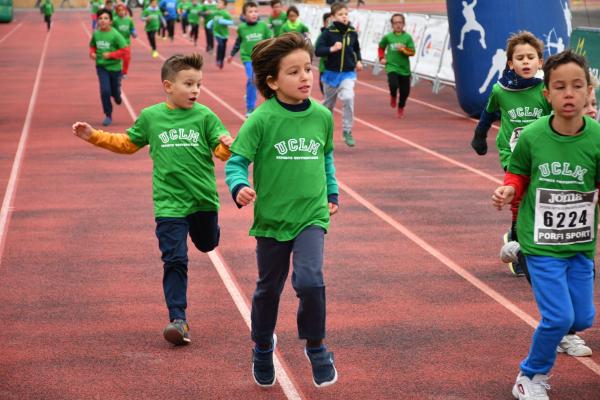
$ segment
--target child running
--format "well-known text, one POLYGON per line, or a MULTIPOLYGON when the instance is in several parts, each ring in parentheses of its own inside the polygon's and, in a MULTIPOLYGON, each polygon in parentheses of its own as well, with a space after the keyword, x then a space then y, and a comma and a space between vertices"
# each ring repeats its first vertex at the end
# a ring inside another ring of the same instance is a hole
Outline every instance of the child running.
POLYGON ((596 247, 598 212, 598 188, 600 184, 600 125, 584 114, 584 107, 592 89, 588 67, 584 58, 568 50, 548 58, 544 66, 544 94, 552 106, 553 114, 539 119, 523 129, 511 157, 504 184, 496 189, 492 197, 493 205, 498 209, 522 197, 517 225, 520 246, 525 258, 541 320, 534 334, 528 356, 520 363, 520 370, 512 391, 513 396, 520 400, 548 400, 548 375, 556 360, 557 348, 563 337, 570 329, 580 331, 591 327, 595 314, 593 298, 594 286, 594 258, 596 247))
POLYGON ((52 1, 53 0, 44 0, 42 3, 40 8, 42 13, 44 16, 44 20, 47 26, 47 31, 50 31, 51 25, 51 19, 54 12, 54 7, 52 1))
POLYGON ((116 8, 117 16, 113 18, 112 26, 122 35, 126 42, 127 46, 122 50, 124 51, 122 73, 124 79, 128 73, 131 57, 131 37, 136 38, 137 34, 132 18, 128 15, 127 7, 123 4, 118 4, 116 8))
POLYGON ((191 5, 188 11, 188 21, 190 25, 190 40, 194 42, 194 46, 197 46, 199 27, 200 13, 202 10, 202 5, 196 0, 192 0, 191 5))
MULTIPOLYGON (((501 165, 504 171, 507 170, 512 152, 519 138, 520 132, 525 126, 543 116, 550 114, 551 108, 543 93, 544 85, 543 81, 535 76, 542 65, 543 44, 531 32, 523 31, 511 36, 507 42, 507 65, 500 80, 494 84, 485 110, 482 113, 479 123, 476 128, 471 145, 479 155, 487 154, 487 133, 498 111, 501 115, 501 124, 496 140, 501 165)), ((511 227, 504 236, 505 245, 511 241, 519 242, 516 226, 518 203, 512 205, 512 220, 511 227)), ((508 267, 514 275, 523 276, 525 267, 519 262, 508 262, 508 267)))
POLYGON ((214 36, 217 42, 217 48, 216 63, 219 69, 223 68, 225 58, 227 41, 229 36, 229 26, 233 25, 233 20, 227 9, 228 0, 219 0, 217 4, 218 10, 213 13, 213 17, 208 26, 213 30, 214 36))
POLYGON ((405 105, 410 92, 411 82, 411 68, 409 58, 415 54, 415 46, 411 35, 404 30, 405 24, 405 18, 403 14, 397 13, 392 15, 391 20, 393 32, 389 33, 383 37, 379 43, 378 51, 378 55, 380 63, 385 66, 390 92, 390 104, 392 108, 396 109, 397 117, 403 119, 405 105))
POLYGON ((95 30, 97 25, 97 11, 103 6, 103 2, 100 0, 91 0, 89 3, 89 7, 91 12, 92 26, 92 30, 95 30))
MULTIPOLYGON (((166 23, 166 31, 168 32, 168 36, 171 42, 174 42, 175 26, 176 22, 179 17, 178 8, 178 4, 177 0, 160 0, 159 7, 163 13, 164 19, 166 23)), ((164 39, 164 32, 163 37, 164 39)))
POLYGON ((282 9, 282 0, 271 0, 270 4, 271 8, 271 13, 268 19, 268 26, 272 29, 274 38, 275 37, 280 35, 282 25, 286 22, 287 18, 287 14, 282 9))
MULTIPOLYGON (((320 33, 315 43, 315 47, 319 46, 319 41, 323 32, 328 28, 331 23, 331 12, 327 12, 322 15, 322 26, 320 30, 320 33)), ((319 62, 319 76, 318 78, 321 94, 324 94, 323 84, 321 80, 321 76, 325 70, 325 65, 326 57, 320 57, 319 62)))
POLYGON ((300 33, 306 37, 309 37, 309 28, 303 23, 299 19, 299 10, 294 6, 290 6, 287 11, 287 21, 281 26, 280 33, 295 32, 300 33))
POLYGON ((275 331, 280 296, 289 272, 290 256, 293 264, 292 285, 300 301, 297 317, 299 338, 306 341, 305 353, 311 364, 314 386, 323 387, 336 383, 338 375, 333 362, 333 356, 324 345, 326 312, 323 267, 324 236, 329 226, 330 216, 338 210, 338 190, 333 159, 333 118, 328 109, 309 98, 313 82, 311 45, 298 33, 286 33, 258 44, 251 53, 258 88, 266 100, 244 123, 232 147, 232 157, 226 166, 226 181, 238 208, 254 203, 254 221, 250 233, 257 240, 258 279, 252 302, 251 325, 253 347, 253 378, 258 385, 267 387, 275 384, 276 377, 273 362, 273 352, 277 343, 275 331), (248 180, 248 166, 253 162, 253 189, 248 180))
POLYGON ((182 28, 182 32, 184 37, 187 37, 187 28, 189 25, 189 11, 191 7, 192 4, 190 0, 183 0, 178 3, 178 15, 179 13, 182 28))
POLYGON ((162 67, 161 78, 167 101, 144 109, 126 134, 97 131, 85 122, 76 122, 73 126, 73 134, 95 145, 117 153, 132 154, 148 144, 153 162, 153 195, 156 226, 156 234, 164 265, 163 286, 170 321, 163 333, 165 339, 176 346, 190 343, 189 326, 186 318, 188 269, 187 240, 188 234, 196 248, 202 252, 212 251, 219 243, 220 231, 218 220, 219 201, 216 187, 215 168, 211 153, 224 162, 230 155, 228 147, 233 141, 217 116, 207 107, 197 103, 202 79, 202 57, 198 54, 185 55, 175 55, 166 60, 162 67))
POLYGON ((157 51, 156 40, 156 35, 162 25, 164 20, 162 16, 162 13, 157 4, 157 0, 151 0, 148 7, 143 10, 141 17, 144 22, 145 20, 145 29, 152 51, 151 56, 156 59, 159 55, 157 51))
POLYGON ((107 126, 112 123, 112 109, 111 96, 117 105, 122 104, 121 93, 122 59, 125 55, 125 50, 127 43, 123 37, 116 29, 112 28, 112 12, 106 9, 100 9, 97 14, 98 29, 92 33, 90 42, 89 55, 96 63, 96 69, 100 86, 100 92, 103 110, 105 117, 101 125, 107 126))
POLYGON ((213 31, 208 25, 213 18, 213 14, 217 9, 217 2, 213 0, 205 0, 202 6, 201 16, 203 15, 206 40, 206 53, 212 54, 214 47, 214 38, 213 31))
POLYGON ((246 103, 246 116, 250 115, 254 110, 256 105, 256 87, 254 83, 253 64, 251 60, 251 54, 253 49, 256 44, 265 39, 272 37, 272 32, 264 22, 258 20, 258 6, 252 0, 243 5, 242 12, 245 18, 245 22, 241 23, 238 27, 237 32, 238 36, 230 55, 227 59, 227 63, 231 63, 236 53, 240 50, 240 58, 244 65, 247 80, 246 83, 246 93, 245 97, 246 103))
POLYGON ((343 138, 346 144, 351 147, 355 146, 355 141, 352 135, 352 130, 354 115, 354 87, 357 75, 356 71, 362 71, 360 47, 356 30, 349 24, 347 4, 337 2, 331 5, 333 24, 322 33, 316 49, 316 55, 320 57, 326 57, 325 70, 321 76, 324 89, 324 100, 323 104, 333 112, 338 95, 343 104, 343 113, 342 120, 343 138))

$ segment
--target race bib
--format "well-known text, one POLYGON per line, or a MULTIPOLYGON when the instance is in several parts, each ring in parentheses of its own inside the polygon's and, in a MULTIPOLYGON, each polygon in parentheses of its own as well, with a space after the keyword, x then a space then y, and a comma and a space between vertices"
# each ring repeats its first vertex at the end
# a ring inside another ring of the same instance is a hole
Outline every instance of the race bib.
POLYGON ((538 188, 536 192, 535 222, 534 231, 534 243, 542 245, 566 245, 594 241, 594 224, 595 208, 597 203, 598 191, 586 192, 546 189, 538 188))

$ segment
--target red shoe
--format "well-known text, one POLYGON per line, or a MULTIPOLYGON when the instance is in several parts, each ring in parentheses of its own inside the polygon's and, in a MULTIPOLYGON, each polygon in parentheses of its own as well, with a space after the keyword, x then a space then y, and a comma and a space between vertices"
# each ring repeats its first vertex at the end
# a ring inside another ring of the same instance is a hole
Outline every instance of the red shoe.
POLYGON ((404 116, 404 108, 398 107, 397 110, 397 118, 403 118, 404 116))
POLYGON ((396 108, 397 106, 397 98, 393 96, 390 96, 390 105, 392 108, 396 108))

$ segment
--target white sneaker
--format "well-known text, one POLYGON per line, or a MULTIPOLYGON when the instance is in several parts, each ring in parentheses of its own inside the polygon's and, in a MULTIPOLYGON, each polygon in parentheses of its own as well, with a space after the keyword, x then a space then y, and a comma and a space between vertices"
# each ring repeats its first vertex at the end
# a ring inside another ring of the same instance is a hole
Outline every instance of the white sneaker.
POLYGON ((586 345, 584 340, 577 335, 573 334, 564 336, 561 341, 557 347, 557 353, 566 353, 571 356, 578 357, 583 357, 592 356, 592 349, 586 345))
POLYGON ((507 263, 513 263, 518 261, 518 253, 520 250, 520 246, 518 242, 514 241, 509 241, 501 247, 500 256, 502 262, 507 263))
POLYGON ((549 377, 547 375, 537 374, 532 379, 519 373, 514 386, 513 385, 512 393, 515 399, 524 400, 549 400, 547 392, 550 388, 548 381, 549 377))

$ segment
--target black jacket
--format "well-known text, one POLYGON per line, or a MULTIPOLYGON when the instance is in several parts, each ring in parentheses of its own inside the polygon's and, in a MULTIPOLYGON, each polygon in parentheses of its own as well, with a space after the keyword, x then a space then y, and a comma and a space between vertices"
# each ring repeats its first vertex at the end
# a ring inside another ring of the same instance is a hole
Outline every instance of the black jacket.
POLYGON ((356 30, 350 24, 346 25, 338 22, 335 22, 322 32, 316 44, 315 54, 319 57, 326 57, 325 68, 330 71, 341 72, 353 71, 356 66, 356 62, 362 60, 360 52, 360 47, 356 30), (336 52, 330 52, 330 48, 337 42, 342 42, 342 49, 336 52))

